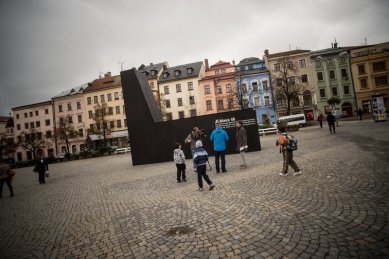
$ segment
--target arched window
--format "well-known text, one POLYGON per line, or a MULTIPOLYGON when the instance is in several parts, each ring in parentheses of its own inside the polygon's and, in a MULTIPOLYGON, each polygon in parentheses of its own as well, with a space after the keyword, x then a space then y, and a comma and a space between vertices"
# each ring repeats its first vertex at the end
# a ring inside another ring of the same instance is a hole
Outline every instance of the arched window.
POLYGON ((72 153, 76 153, 77 151, 77 146, 76 145, 72 145, 72 153))
POLYGON ((61 148, 61 152, 64 153, 66 153, 66 146, 62 146, 61 148))

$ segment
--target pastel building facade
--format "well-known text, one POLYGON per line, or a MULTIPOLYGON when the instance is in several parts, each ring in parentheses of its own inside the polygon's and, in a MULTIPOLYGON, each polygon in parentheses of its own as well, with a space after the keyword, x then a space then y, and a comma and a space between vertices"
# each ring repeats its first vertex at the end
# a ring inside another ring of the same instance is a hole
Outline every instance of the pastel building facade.
POLYGON ((200 94, 201 110, 200 114, 204 115, 216 113, 220 112, 224 112, 238 109, 235 92, 236 92, 235 69, 234 65, 227 62, 220 61, 213 65, 209 67, 207 58, 205 60, 205 77, 198 81, 199 86, 198 89, 200 94))
MULTIPOLYGON (((11 108, 14 116, 14 133, 15 137, 14 140, 16 144, 24 138, 31 138, 36 139, 37 142, 44 141, 44 145, 36 152, 43 152, 43 156, 55 156, 56 150, 54 136, 54 117, 52 100, 43 102, 11 108)), ((29 160, 34 159, 34 154, 29 150, 22 147, 18 146, 15 151, 16 152, 15 157, 16 161, 29 160)))
POLYGON ((202 115, 201 98, 199 91, 198 81, 204 77, 205 70, 203 62, 195 62, 193 63, 166 68, 162 72, 158 79, 158 84, 160 89, 161 101, 161 108, 162 114, 165 120, 171 120, 202 115))
POLYGON ((88 87, 88 83, 80 86, 70 89, 59 94, 53 97, 52 98, 54 110, 54 119, 55 123, 54 127, 57 132, 61 124, 72 127, 76 133, 74 138, 69 138, 69 150, 67 150, 66 141, 60 138, 58 133, 56 134, 55 145, 56 145, 57 155, 60 153, 64 154, 65 153, 75 154, 80 152, 85 144, 86 133, 85 124, 84 108, 85 104, 84 102, 83 95, 84 90, 88 87))
POLYGON ((366 113, 372 113, 372 95, 379 94, 383 94, 384 98, 384 103, 386 112, 389 112, 389 83, 388 85, 389 77, 389 42, 378 44, 353 49, 350 51, 351 57, 351 66, 357 104, 357 107, 362 109, 366 113))
POLYGON ((255 109, 258 123, 261 124, 272 124, 276 121, 272 91, 271 85, 270 74, 265 64, 265 61, 255 57, 242 59, 236 66, 236 78, 238 101, 241 109, 255 109))

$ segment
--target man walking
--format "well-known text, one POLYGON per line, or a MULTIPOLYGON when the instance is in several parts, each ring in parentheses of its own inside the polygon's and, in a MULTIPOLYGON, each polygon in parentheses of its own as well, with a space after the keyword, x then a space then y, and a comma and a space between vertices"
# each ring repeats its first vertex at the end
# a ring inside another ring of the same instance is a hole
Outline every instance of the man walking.
POLYGON ((236 122, 237 131, 236 133, 237 151, 239 151, 242 158, 242 164, 240 165, 240 169, 246 169, 247 167, 247 165, 245 153, 246 152, 248 148, 247 141, 247 134, 242 122, 240 120, 236 122))
POLYGON ((221 158, 221 168, 223 173, 227 172, 225 165, 225 158, 226 142, 230 140, 229 139, 228 135, 225 130, 223 130, 221 125, 219 122, 217 125, 216 123, 216 128, 212 133, 210 137, 210 139, 213 143, 214 150, 215 156, 215 162, 216 172, 220 174, 220 165, 219 161, 221 158))
POLYGON ((12 178, 15 173, 11 168, 9 165, 5 164, 4 160, 1 159, 0 162, 0 198, 2 198, 3 187, 4 183, 6 183, 9 189, 10 193, 10 197, 13 197, 14 195, 13 188, 11 184, 11 182, 12 178))
POLYGON ((335 122, 336 120, 334 115, 330 112, 329 112, 327 116, 327 120, 331 134, 334 133, 336 133, 335 128, 335 122))
POLYGON ((361 108, 359 108, 357 112, 359 117, 360 117, 360 120, 362 120, 363 112, 361 108))

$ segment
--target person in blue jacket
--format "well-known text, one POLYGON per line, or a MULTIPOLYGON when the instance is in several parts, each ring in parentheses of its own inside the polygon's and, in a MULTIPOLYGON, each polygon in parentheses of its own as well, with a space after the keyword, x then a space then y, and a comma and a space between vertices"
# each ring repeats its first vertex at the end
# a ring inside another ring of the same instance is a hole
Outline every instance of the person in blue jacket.
POLYGON ((223 173, 227 172, 225 165, 225 160, 226 142, 230 140, 229 139, 228 135, 225 130, 223 130, 220 123, 218 123, 217 125, 216 123, 216 128, 211 134, 210 139, 213 143, 214 150, 215 156, 215 162, 216 172, 220 174, 220 166, 219 161, 221 157, 221 168, 223 173))
POLYGON ((197 140, 195 145, 196 147, 194 151, 194 153, 193 160, 197 169, 198 179, 199 191, 203 191, 203 183, 202 179, 203 177, 209 186, 209 190, 213 190, 215 186, 209 178, 209 177, 206 172, 206 164, 208 160, 208 155, 206 151, 203 147, 201 140, 197 140))

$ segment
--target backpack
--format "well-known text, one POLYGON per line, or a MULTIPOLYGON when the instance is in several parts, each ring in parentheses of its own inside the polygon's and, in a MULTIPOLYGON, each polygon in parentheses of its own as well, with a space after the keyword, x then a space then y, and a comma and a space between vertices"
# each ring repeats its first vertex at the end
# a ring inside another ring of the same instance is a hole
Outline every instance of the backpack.
POLYGON ((297 142, 298 144, 297 138, 292 135, 285 134, 285 146, 288 152, 289 151, 294 151, 298 149, 297 146, 297 142))

